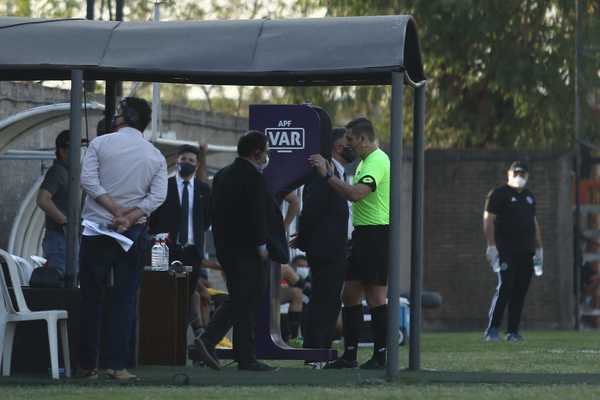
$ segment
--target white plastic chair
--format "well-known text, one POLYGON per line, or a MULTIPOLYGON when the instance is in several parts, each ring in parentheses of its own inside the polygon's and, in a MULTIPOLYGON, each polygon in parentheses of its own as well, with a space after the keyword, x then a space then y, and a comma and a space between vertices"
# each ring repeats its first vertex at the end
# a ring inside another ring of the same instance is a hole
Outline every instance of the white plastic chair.
POLYGON ((21 257, 16 256, 12 254, 12 257, 15 262, 17 266, 18 273, 20 280, 21 286, 29 286, 30 279, 34 268, 29 261, 21 257))
POLYGON ((13 288, 17 309, 13 305, 10 296, 7 283, 0 267, 0 346, 3 350, 0 354, 0 365, 2 365, 2 376, 9 376, 12 358, 13 342, 17 323, 22 321, 43 320, 47 322, 52 374, 52 379, 59 379, 58 352, 58 341, 57 328, 60 327, 64 360, 65 377, 71 377, 70 358, 67 323, 68 315, 67 310, 30 311, 23 295, 16 265, 12 255, 0 249, 0 258, 4 259, 8 267, 9 278, 13 288))

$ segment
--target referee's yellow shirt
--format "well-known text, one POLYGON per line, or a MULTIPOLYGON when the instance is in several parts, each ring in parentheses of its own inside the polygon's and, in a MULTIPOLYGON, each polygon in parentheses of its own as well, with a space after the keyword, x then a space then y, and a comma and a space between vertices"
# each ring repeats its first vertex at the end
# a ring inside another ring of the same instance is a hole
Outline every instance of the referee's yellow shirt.
POLYGON ((352 204, 352 221, 354 226, 373 225, 389 225, 390 174, 390 163, 389 156, 379 148, 369 154, 366 159, 360 161, 353 180, 353 184, 362 183, 372 188, 372 192, 359 201, 352 204))

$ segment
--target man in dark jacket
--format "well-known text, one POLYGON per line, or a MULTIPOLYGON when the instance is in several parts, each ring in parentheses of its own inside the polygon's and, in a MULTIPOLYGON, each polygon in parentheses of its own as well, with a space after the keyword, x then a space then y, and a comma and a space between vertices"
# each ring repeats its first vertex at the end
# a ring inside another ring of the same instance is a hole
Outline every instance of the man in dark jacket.
MULTIPOLYGON (((255 335, 256 314, 260 301, 264 299, 269 277, 269 259, 273 257, 267 247, 273 235, 278 237, 279 229, 274 229, 273 221, 275 211, 262 172, 269 163, 267 137, 259 131, 249 131, 237 142, 238 158, 230 165, 224 168, 215 175, 213 182, 212 210, 213 216, 213 230, 217 257, 225 271, 229 298, 217 311, 206 331, 195 343, 196 356, 216 370, 220 367, 212 351, 216 343, 225 335, 229 328, 233 323, 233 343, 235 356, 240 370, 270 371, 274 368, 256 360, 255 335)), ((284 227, 280 211, 277 216, 279 228, 284 227)))
MULTIPOLYGON (((302 212, 300 216, 298 237, 291 243, 305 251, 310 265, 312 289, 307 315, 303 344, 305 348, 329 348, 334 337, 336 321, 341 307, 340 296, 346 269, 349 211, 348 202, 329 185, 326 179, 316 173, 314 179, 304 187, 302 212)), ((344 128, 335 128, 332 133, 332 161, 335 166, 334 173, 337 178, 345 180, 344 165, 353 161, 347 149, 344 128)))
MULTIPOLYGON (((210 213, 210 186, 197 177, 201 161, 201 153, 197 147, 189 145, 183 145, 177 151, 177 175, 168 179, 168 188, 166 201, 150 216, 150 230, 151 234, 166 233, 170 234, 168 242, 171 260, 178 260, 193 267, 192 282, 194 289, 192 307, 204 304, 196 298, 206 296, 207 275, 204 268, 211 268, 220 269, 218 263, 205 259, 204 254, 205 233, 211 224, 210 213)), ((198 329, 201 324, 201 311, 193 308, 193 328, 198 329)))

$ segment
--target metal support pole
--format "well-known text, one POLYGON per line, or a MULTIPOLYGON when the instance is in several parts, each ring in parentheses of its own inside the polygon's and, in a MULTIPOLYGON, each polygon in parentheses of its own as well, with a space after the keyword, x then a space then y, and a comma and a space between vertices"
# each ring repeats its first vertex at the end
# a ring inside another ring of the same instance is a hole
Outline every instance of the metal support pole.
POLYGON ((82 112, 82 90, 83 70, 73 70, 71 73, 71 88, 70 131, 69 162, 68 185, 67 240, 67 250, 66 283, 67 287, 76 287, 77 266, 79 243, 80 209, 81 205, 80 196, 80 170, 81 148, 82 112))
POLYGON ((413 170, 412 193, 412 239, 411 256, 410 329, 409 370, 420 370, 420 341, 422 321, 422 297, 423 275, 423 246, 424 202, 424 135, 425 113, 425 96, 426 86, 424 84, 415 88, 414 97, 413 132, 413 170))
MULTIPOLYGON (((94 16, 95 0, 86 0, 86 19, 90 20, 94 20, 94 16)), ((95 88, 96 82, 95 80, 85 81, 85 90, 88 92, 94 93, 95 92, 95 88)))
MULTIPOLYGON (((153 96, 152 103, 152 114, 151 118, 152 138, 153 140, 157 139, 160 135, 160 119, 161 115, 160 92, 160 83, 154 82, 152 85, 152 92, 153 96)), ((160 2, 157 1, 154 5, 154 22, 158 23, 160 20, 160 2)))
MULTIPOLYGON (((123 21, 124 13, 123 14, 124 8, 124 1, 126 0, 116 0, 115 20, 118 21, 123 21)), ((123 95, 123 83, 121 82, 115 82, 116 88, 116 93, 115 91, 117 97, 122 97, 123 95)))
POLYGON ((583 0, 576 0, 576 17, 575 76, 574 82, 575 94, 575 123, 574 140, 575 162, 575 202, 574 225, 574 272, 573 270, 574 285, 575 305, 574 309, 575 315, 575 322, 574 326, 576 330, 580 330, 580 307, 581 297, 580 292, 582 257, 582 249, 580 237, 581 228, 580 223, 581 216, 580 209, 579 186, 581 170, 581 159, 579 138, 581 138, 582 119, 581 110, 581 87, 582 61, 583 52, 582 43, 582 30, 583 4, 583 0))
POLYGON ((86 19, 91 20, 95 19, 94 18, 94 14, 95 0, 86 0, 86 19))
POLYGON ((401 218, 402 208, 401 197, 402 161, 403 117, 404 74, 400 72, 392 72, 391 126, 391 142, 390 146, 391 164, 390 218, 389 261, 388 314, 387 341, 387 355, 386 378, 390 380, 394 379, 398 373, 399 335, 399 314, 401 247, 402 240, 401 227, 401 218))
MULTIPOLYGON (((106 123, 110 124, 115 113, 116 107, 116 88, 115 81, 107 80, 105 88, 105 107, 104 114, 106 123)), ((109 126, 107 124, 106 129, 109 129, 109 126)))

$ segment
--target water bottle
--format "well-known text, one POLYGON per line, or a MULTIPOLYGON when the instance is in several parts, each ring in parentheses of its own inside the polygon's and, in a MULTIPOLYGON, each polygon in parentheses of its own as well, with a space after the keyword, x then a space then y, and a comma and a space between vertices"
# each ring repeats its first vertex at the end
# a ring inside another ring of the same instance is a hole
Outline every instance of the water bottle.
POLYGON ((541 258, 537 256, 533 256, 533 261, 534 273, 536 277, 539 277, 543 275, 543 268, 541 260, 541 258))
POLYGON ((163 250, 163 254, 162 267, 165 271, 169 270, 169 248, 166 243, 166 238, 164 238, 162 242, 163 250))
POLYGON ((158 239, 156 239, 153 246, 152 245, 151 254, 151 265, 153 268, 157 268, 161 267, 162 262, 163 258, 163 250, 161 245, 158 239))

